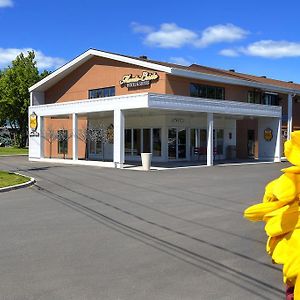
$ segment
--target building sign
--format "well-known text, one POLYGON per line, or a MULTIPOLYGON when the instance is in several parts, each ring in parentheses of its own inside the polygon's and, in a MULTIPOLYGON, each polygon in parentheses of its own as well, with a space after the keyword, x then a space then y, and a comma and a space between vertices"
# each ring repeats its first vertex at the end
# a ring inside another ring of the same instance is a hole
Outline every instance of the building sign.
POLYGON ((157 72, 150 72, 144 71, 143 70, 142 75, 138 75, 134 76, 132 74, 124 75, 121 81, 120 82, 121 87, 133 88, 137 87, 150 86, 152 82, 158 80, 159 78, 159 74, 158 76, 157 72))
POLYGON ((37 119, 37 115, 33 112, 30 116, 30 130, 31 128, 30 136, 39 136, 39 134, 40 133, 36 132, 38 125, 37 119))
POLYGON ((264 131, 264 139, 267 141, 271 141, 273 138, 273 132, 271 128, 266 128, 264 131))

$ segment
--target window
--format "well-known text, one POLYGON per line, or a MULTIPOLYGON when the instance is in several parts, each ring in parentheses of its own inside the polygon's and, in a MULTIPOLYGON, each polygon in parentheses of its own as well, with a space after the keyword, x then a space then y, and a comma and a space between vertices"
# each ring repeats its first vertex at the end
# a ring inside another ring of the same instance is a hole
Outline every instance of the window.
POLYGON ((262 104, 261 103, 261 92, 255 91, 249 91, 248 94, 248 103, 262 104))
POLYGON ((152 152, 153 156, 157 157, 161 156, 161 128, 150 128, 138 129, 135 128, 131 129, 125 129, 125 154, 128 156, 137 156, 141 154, 141 152, 152 152))
POLYGON ((115 96, 115 87, 104 87, 106 88, 102 88, 90 90, 88 91, 89 93, 89 99, 105 97, 108 97, 115 96))
POLYGON ((224 100, 225 98, 225 89, 221 87, 209 86, 192 83, 190 85, 190 96, 195 97, 206 98, 215 99, 219 99, 224 100))
POLYGON ((248 94, 248 103, 262 104, 267 105, 273 105, 277 106, 279 105, 279 101, 278 94, 274 93, 270 93, 266 92, 267 93, 263 93, 256 91, 249 91, 248 94))
POLYGON ((263 100, 262 104, 269 105, 271 105, 278 106, 279 104, 278 94, 272 93, 265 93, 262 100, 263 100))
POLYGON ((58 154, 67 154, 68 152, 68 138, 69 140, 68 130, 58 130, 58 154))
POLYGON ((215 146, 217 154, 218 155, 223 155, 224 141, 224 130, 222 129, 216 129, 216 135, 215 146))
POLYGON ((161 156, 161 129, 159 128, 153 128, 153 155, 154 157, 159 156, 161 156))
POLYGON ((125 129, 125 155, 131 155, 132 153, 131 149, 132 141, 132 130, 130 129, 125 129))
POLYGON ((140 155, 141 151, 141 129, 133 129, 133 155, 140 155))

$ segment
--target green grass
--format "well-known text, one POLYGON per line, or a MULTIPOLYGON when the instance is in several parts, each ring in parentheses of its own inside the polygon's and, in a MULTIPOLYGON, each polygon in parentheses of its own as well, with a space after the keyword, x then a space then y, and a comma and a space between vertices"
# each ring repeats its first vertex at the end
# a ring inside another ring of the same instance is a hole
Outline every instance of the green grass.
POLYGON ((28 150, 27 148, 23 148, 7 147, 0 147, 0 156, 3 155, 11 155, 24 154, 28 154, 28 150))
POLYGON ((3 171, 0 171, 0 188, 1 188, 9 186, 21 184, 29 181, 30 179, 27 177, 3 171))

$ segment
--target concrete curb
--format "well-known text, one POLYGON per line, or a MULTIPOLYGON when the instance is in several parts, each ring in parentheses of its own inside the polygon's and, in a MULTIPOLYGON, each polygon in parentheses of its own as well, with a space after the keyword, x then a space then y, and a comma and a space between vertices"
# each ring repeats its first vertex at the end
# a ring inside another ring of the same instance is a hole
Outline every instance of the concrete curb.
POLYGON ((29 178, 30 180, 27 182, 21 184, 0 188, 0 193, 5 192, 7 192, 13 190, 24 188, 28 187, 32 185, 36 182, 35 178, 26 176, 25 175, 14 172, 11 173, 13 173, 17 175, 18 175, 29 178))
POLYGON ((7 157, 22 156, 28 156, 28 154, 9 154, 5 155, 0 155, 0 159, 2 157, 7 157))

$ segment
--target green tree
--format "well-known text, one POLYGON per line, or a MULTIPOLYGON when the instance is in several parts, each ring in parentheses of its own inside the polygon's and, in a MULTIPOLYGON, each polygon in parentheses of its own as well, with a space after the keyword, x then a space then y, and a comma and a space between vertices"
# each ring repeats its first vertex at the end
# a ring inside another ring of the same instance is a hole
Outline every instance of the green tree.
POLYGON ((29 51, 26 56, 22 53, 13 60, 11 66, 3 70, 0 74, 0 120, 5 120, 17 131, 17 143, 19 147, 24 147, 26 143, 28 128, 28 108, 30 104, 30 94, 28 88, 49 74, 49 72, 45 71, 40 75, 36 64, 34 51, 29 51))

